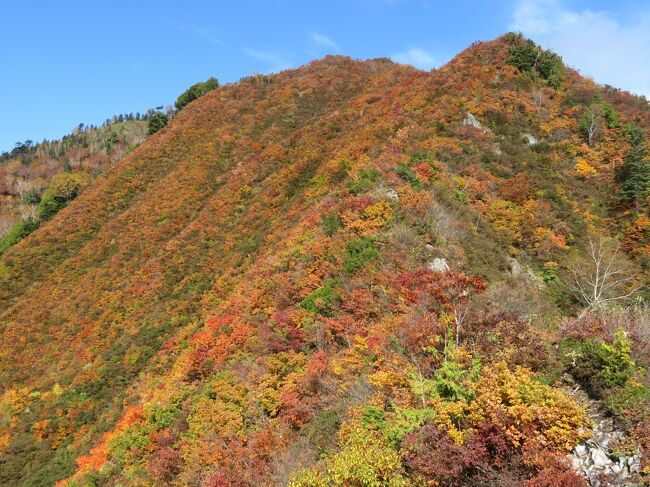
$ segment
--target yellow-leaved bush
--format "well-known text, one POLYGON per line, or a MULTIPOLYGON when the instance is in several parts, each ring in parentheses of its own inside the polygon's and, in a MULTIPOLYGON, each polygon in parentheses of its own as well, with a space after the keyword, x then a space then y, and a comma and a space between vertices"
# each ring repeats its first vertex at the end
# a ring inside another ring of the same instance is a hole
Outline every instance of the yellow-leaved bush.
POLYGON ((561 392, 535 379, 531 371, 519 366, 513 371, 509 370, 505 362, 502 361, 483 369, 480 379, 476 385, 476 396, 467 409, 467 418, 472 425, 492 423, 506 430, 508 436, 516 447, 528 439, 534 439, 551 448, 568 452, 580 441, 589 437, 588 431, 589 421, 584 410, 572 399, 561 392))
POLYGON ((389 443, 381 433, 364 428, 356 423, 347 432, 347 437, 340 451, 324 458, 323 465, 317 465, 302 471, 289 483, 289 487, 352 486, 376 487, 385 486, 406 486, 411 484, 405 476, 399 454, 389 443))

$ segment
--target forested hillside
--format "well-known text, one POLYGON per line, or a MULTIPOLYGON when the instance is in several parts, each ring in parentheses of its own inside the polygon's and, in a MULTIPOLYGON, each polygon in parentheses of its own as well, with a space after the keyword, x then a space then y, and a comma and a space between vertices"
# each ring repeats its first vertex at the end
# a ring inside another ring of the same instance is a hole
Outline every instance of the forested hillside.
POLYGON ((255 75, 229 85, 197 84, 169 123, 111 164, 30 234, 9 244, 0 257, 0 479, 2 485, 114 486, 385 485, 549 486, 608 485, 648 481, 650 446, 650 321, 648 277, 650 262, 650 165, 647 146, 650 112, 648 100, 596 83, 564 65, 559 57, 512 33, 493 41, 476 43, 439 69, 427 72, 381 59, 358 61, 336 55, 274 75, 255 75))
POLYGON ((36 144, 30 140, 20 143, 10 152, 3 153, 0 158, 0 253, 36 229, 41 220, 49 219, 58 209, 71 200, 98 174, 110 164, 117 162, 144 140, 147 134, 147 116, 117 115, 100 127, 79 125, 71 134, 55 141, 46 141, 36 144))

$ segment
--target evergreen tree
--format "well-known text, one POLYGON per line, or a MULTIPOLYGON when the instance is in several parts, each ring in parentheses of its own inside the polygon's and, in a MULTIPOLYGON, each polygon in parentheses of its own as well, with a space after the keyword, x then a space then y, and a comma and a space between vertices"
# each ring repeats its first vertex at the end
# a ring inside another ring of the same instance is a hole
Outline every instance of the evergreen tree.
POLYGON ((631 149, 626 153, 622 167, 619 176, 623 183, 619 195, 620 200, 628 202, 634 202, 638 210, 640 202, 650 194, 650 162, 647 157, 648 154, 644 130, 636 124, 628 124, 625 128, 625 132, 631 145, 631 149))
POLYGON ((211 76, 208 80, 194 84, 178 97, 175 103, 175 108, 179 111, 193 100, 219 87, 219 83, 217 79, 211 76))
POLYGON ((155 133, 166 125, 168 121, 168 117, 162 112, 157 111, 150 116, 148 120, 148 132, 150 136, 155 133))

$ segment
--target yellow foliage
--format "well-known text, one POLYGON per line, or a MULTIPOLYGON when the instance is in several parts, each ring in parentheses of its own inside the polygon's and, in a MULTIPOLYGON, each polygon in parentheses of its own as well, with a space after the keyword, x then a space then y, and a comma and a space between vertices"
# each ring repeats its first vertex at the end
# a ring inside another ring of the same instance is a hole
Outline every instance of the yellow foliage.
POLYGON ((393 210, 391 205, 385 201, 381 201, 365 208, 361 215, 353 210, 347 210, 342 214, 341 219, 344 225, 354 231, 362 235, 370 235, 388 223, 393 218, 393 210))
POLYGON ((530 370, 518 366, 514 371, 510 371, 505 362, 501 361, 493 366, 485 368, 476 387, 476 396, 469 406, 467 416, 471 424, 477 426, 484 423, 492 423, 504 429, 514 445, 520 445, 527 439, 534 439, 559 450, 569 451, 580 441, 590 436, 586 431, 589 424, 589 420, 583 409, 572 399, 551 387, 536 380, 530 370))
POLYGON ((405 476, 399 454, 379 432, 368 430, 358 425, 351 427, 350 433, 340 452, 326 457, 320 465, 304 470, 288 483, 290 487, 348 486, 373 487, 407 486, 412 484, 405 476))
POLYGON ((378 393, 380 392, 385 399, 389 399, 394 403, 400 405, 409 406, 412 401, 412 397, 411 388, 407 377, 395 370, 390 369, 381 369, 369 375, 368 380, 378 393))
POLYGON ((7 446, 10 440, 12 431, 18 424, 20 413, 24 411, 29 405, 31 401, 28 388, 21 388, 19 389, 6 389, 0 398, 0 452, 7 446))
POLYGON ((496 231, 504 235, 515 243, 521 243, 522 239, 521 230, 521 226, 523 219, 522 209, 514 203, 499 199, 490 202, 487 217, 493 225, 496 231))
POLYGON ((597 174, 597 170, 592 166, 583 158, 578 158, 576 164, 575 169, 578 176, 587 179, 597 174))

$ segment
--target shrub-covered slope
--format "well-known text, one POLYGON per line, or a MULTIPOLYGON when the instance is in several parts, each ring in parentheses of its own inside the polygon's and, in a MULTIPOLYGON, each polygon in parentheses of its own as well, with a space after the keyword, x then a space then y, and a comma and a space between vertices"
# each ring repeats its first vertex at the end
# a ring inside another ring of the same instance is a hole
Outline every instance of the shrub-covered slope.
POLYGON ((274 76, 255 76, 213 90, 183 108, 170 123, 105 172, 74 201, 0 257, 0 482, 4 485, 254 485, 424 485, 580 485, 585 481, 568 466, 565 455, 588 436, 589 420, 577 402, 562 391, 567 374, 609 406, 628 434, 627 449, 645 448, 648 419, 644 418, 646 322, 622 335, 606 310, 607 299, 633 295, 643 300, 650 234, 645 197, 622 199, 619 191, 630 178, 630 153, 636 148, 628 123, 647 131, 650 119, 648 102, 582 78, 548 53, 529 59, 531 46, 515 35, 477 44, 437 71, 423 72, 382 59, 361 62, 333 56, 274 76), (591 271, 590 243, 599 242, 604 261, 616 263, 617 277, 596 303, 576 291, 573 279, 591 271), (620 242, 620 252, 609 251, 610 237, 620 242), (574 370, 576 353, 587 366, 574 370))

